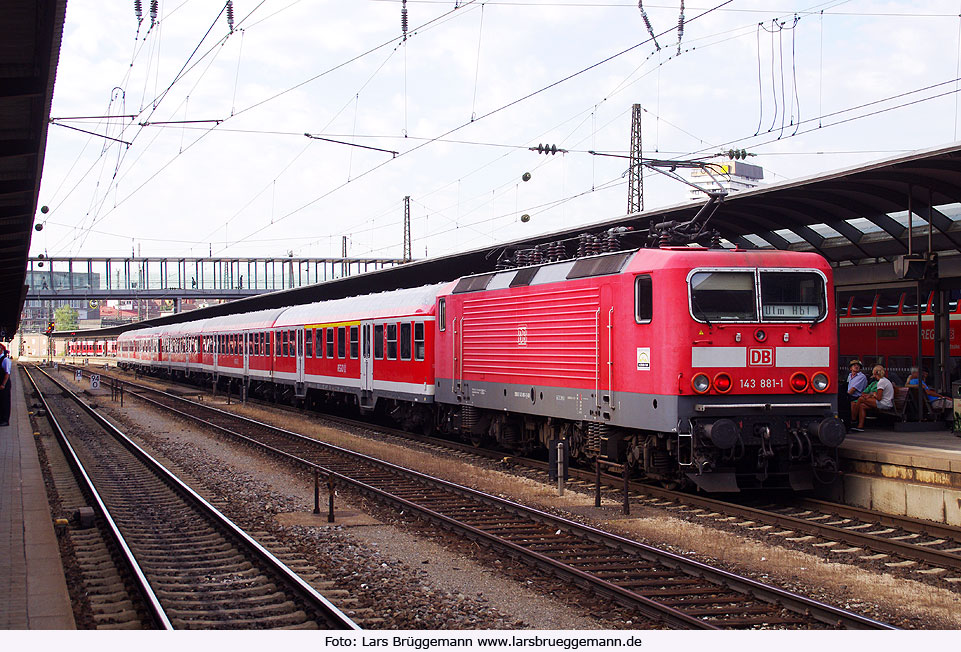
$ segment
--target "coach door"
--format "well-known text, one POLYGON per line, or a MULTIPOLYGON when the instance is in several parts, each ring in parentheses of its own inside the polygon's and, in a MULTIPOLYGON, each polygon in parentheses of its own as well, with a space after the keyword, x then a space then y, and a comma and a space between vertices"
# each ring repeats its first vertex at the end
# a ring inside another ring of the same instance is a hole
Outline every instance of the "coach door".
POLYGON ((364 322, 361 326, 361 352, 360 379, 362 392, 367 393, 372 392, 373 368, 373 357, 372 353, 373 345, 373 324, 364 322))
POLYGON ((242 343, 243 365, 244 376, 249 375, 249 362, 250 340, 251 334, 245 331, 242 335, 242 343))
POLYGON ((297 383, 304 383, 305 379, 305 363, 304 359, 305 343, 305 329, 301 327, 296 330, 296 375, 297 383))
POLYGON ((360 405, 362 409, 373 409, 375 401, 373 395, 373 344, 375 328, 370 322, 360 324, 360 405))

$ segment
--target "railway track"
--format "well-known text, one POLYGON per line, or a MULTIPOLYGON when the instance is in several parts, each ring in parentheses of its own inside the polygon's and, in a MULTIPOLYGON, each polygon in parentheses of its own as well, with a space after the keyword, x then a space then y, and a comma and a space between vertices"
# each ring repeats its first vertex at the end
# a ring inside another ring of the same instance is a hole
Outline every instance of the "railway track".
MULTIPOLYGON (((961 591, 961 527, 899 516, 815 499, 802 499, 784 494, 784 503, 737 503, 630 481, 627 492, 632 503, 675 512, 679 516, 712 521, 741 530, 746 534, 775 536, 789 545, 827 556, 834 560, 870 568, 882 567, 907 573, 922 581, 961 591)), ((505 459, 504 454, 455 442, 419 435, 338 416, 324 415, 324 420, 354 428, 370 430, 403 440, 414 440, 436 449, 454 450, 466 455, 489 459, 505 459)), ((511 464, 532 469, 531 478, 544 482, 548 473, 548 465, 542 461, 510 456, 511 464)), ((608 499, 620 500, 624 481, 620 476, 603 474, 602 481, 608 499)), ((584 484, 594 484, 595 472, 571 467, 570 476, 584 484)))
POLYGON ((637 610, 651 620, 675 628, 714 629, 774 628, 868 628, 893 629, 889 625, 657 549, 502 499, 317 441, 307 437, 141 385, 133 391, 140 398, 224 434, 277 455, 333 479, 339 488, 347 487, 475 541, 514 556, 565 580, 637 610))
POLYGON ((123 578, 130 599, 124 626, 137 626, 166 629, 275 628, 306 629, 358 629, 357 625, 285 565, 67 389, 45 373, 41 378, 25 370, 89 502, 95 506, 97 527, 105 531, 112 554, 94 562, 123 578))

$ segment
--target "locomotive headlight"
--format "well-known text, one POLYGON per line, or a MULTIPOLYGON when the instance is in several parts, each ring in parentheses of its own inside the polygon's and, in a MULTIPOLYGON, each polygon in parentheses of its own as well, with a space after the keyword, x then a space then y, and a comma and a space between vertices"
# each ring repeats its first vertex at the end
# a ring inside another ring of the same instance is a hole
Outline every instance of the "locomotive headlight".
POLYGON ((790 377, 790 385, 792 390, 798 393, 805 391, 808 387, 809 383, 807 376, 802 372, 797 372, 790 377))
POLYGON ((700 373, 693 377, 692 382, 692 386, 695 392, 699 394, 706 393, 710 388, 710 380, 707 375, 700 373))
POLYGON ((830 385, 829 377, 825 374, 820 372, 813 376, 812 381, 812 385, 813 389, 817 392, 823 392, 827 390, 830 385))

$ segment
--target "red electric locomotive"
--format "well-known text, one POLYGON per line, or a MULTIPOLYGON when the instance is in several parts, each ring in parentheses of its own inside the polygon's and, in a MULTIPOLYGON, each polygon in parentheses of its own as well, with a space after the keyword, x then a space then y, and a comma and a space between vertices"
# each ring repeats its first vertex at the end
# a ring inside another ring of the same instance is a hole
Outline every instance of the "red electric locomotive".
POLYGON ((567 440, 574 458, 604 457, 628 462, 651 477, 678 482, 688 480, 711 492, 776 485, 807 489, 820 471, 826 478, 836 467, 835 451, 846 433, 836 414, 836 374, 835 319, 830 267, 821 257, 805 253, 676 247, 616 253, 464 278, 438 298, 436 364, 438 409, 446 426, 523 451, 556 440, 567 440))

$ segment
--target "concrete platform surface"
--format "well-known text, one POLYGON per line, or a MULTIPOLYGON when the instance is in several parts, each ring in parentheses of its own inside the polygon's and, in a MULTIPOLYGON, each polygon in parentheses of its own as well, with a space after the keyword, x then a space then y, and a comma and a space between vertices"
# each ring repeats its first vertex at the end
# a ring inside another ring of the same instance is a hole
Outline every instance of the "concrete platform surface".
POLYGON ((58 543, 55 533, 20 375, 14 365, 13 386, 10 426, 0 427, 0 629, 10 630, 21 629, 40 630, 75 629, 75 622, 62 566, 58 543))

